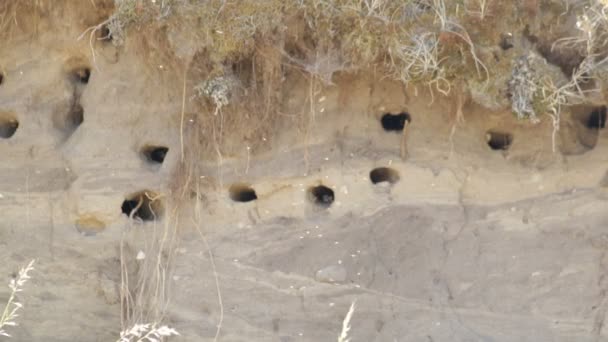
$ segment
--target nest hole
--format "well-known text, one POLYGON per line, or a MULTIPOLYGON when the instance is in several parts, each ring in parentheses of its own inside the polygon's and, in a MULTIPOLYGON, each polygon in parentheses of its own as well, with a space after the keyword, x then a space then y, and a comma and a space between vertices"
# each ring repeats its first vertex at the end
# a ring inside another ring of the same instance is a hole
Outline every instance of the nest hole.
POLYGON ((107 24, 104 24, 99 30, 98 36, 98 40, 106 42, 108 42, 112 41, 113 38, 110 30, 107 24))
POLYGON ((83 84, 87 84, 89 81, 91 74, 91 69, 87 67, 77 67, 79 68, 75 68, 72 72, 72 78, 75 82, 83 84))
POLYGON ((335 199, 335 195, 333 190, 329 187, 322 185, 317 186, 309 188, 309 197, 313 203, 321 207, 326 208, 330 207, 335 199))
POLYGON ((587 119, 585 123, 586 127, 590 129, 601 129, 605 128, 606 121, 607 115, 607 106, 601 106, 593 109, 589 114, 587 119))
POLYGON ((370 173, 370 179, 373 184, 379 184, 377 183, 387 182, 391 184, 397 183, 400 179, 399 172, 394 169, 386 167, 380 167, 373 169, 370 173))
POLYGON ((502 33, 500 39, 500 45, 499 43, 500 48, 504 51, 508 50, 514 47, 513 39, 513 35, 510 33, 502 33))
POLYGON ((152 146, 148 145, 143 147, 141 152, 146 161, 153 164, 162 164, 164 161, 169 150, 169 148, 164 146, 152 146))
POLYGON ((12 137, 16 132, 19 126, 19 122, 14 115, 7 113, 0 113, 0 138, 7 139, 12 137))
POLYGON ((381 123, 384 130, 389 132, 391 131, 396 132, 403 131, 405 126, 406 122, 411 122, 411 115, 405 111, 401 113, 397 114, 385 113, 381 118, 381 123))
POLYGON ((2 84, 4 79, 4 76, 1 72, 0 74, 0 86, 2 84))
POLYGON ((255 190, 250 186, 246 184, 233 184, 229 189, 229 195, 232 200, 236 202, 250 202, 256 200, 258 198, 255 190))
POLYGON ((578 147, 573 147, 571 151, 568 151, 569 154, 582 154, 595 148, 599 140, 599 130, 605 128, 607 116, 607 107, 604 105, 597 106, 591 105, 575 105, 570 108, 572 117, 576 124, 575 126, 576 138, 578 147))
POLYGON ((509 133, 494 131, 488 131, 486 134, 486 138, 488 146, 493 150, 508 150, 513 142, 513 135, 509 133))
POLYGON ((158 193, 146 190, 129 195, 123 202, 121 207, 122 213, 130 217, 138 218, 144 221, 155 221, 161 218, 164 210, 163 205, 158 193))
POLYGON ((89 81, 92 73, 90 65, 87 58, 84 56, 74 56, 67 59, 64 64, 63 69, 64 74, 67 81, 73 86, 75 91, 78 96, 82 93, 83 88, 89 81))

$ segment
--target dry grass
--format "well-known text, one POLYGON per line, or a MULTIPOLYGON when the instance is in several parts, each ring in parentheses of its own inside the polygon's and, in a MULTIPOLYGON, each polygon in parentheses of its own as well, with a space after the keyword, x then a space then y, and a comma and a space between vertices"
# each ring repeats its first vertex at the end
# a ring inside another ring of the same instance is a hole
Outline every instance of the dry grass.
POLYGON ((166 309, 170 302, 168 285, 167 281, 171 274, 171 267, 177 243, 177 228, 179 224, 175 207, 172 200, 162 195, 146 193, 148 210, 155 217, 160 217, 160 213, 156 213, 157 208, 164 207, 155 202, 162 201, 168 202, 161 224, 154 220, 151 225, 142 226, 133 221, 134 214, 142 204, 143 200, 131 211, 129 224, 124 230, 120 245, 121 285, 120 289, 121 307, 121 323, 123 333, 127 334, 134 329, 145 327, 150 328, 144 332, 151 335, 165 318, 166 309), (133 248, 127 241, 143 241, 143 245, 133 248), (153 325, 144 325, 154 321, 153 325))
POLYGON ((579 11, 576 24, 577 35, 558 39, 552 45, 551 50, 562 49, 569 51, 577 51, 579 56, 583 56, 581 63, 575 68, 567 81, 559 82, 547 75, 541 76, 534 72, 526 61, 517 64, 511 81, 514 89, 512 96, 513 110, 519 118, 529 118, 536 123, 541 115, 548 115, 551 119, 553 124, 552 143, 553 151, 556 152, 556 136, 560 126, 562 109, 568 106, 584 103, 588 99, 590 94, 597 93, 601 91, 596 84, 606 79, 606 74, 602 72, 606 70, 608 59, 607 43, 608 33, 608 3, 604 0, 592 0, 580 8, 571 9, 579 11), (589 84, 597 86, 589 88, 589 84), (583 84, 588 84, 584 88, 583 84))
POLYGON ((340 334, 338 338, 338 342, 349 342, 350 340, 351 339, 347 336, 351 328, 351 322, 355 309, 355 301, 353 301, 343 321, 342 325, 342 329, 340 334))
POLYGON ((167 326, 159 326, 156 324, 137 324, 121 332, 120 339, 116 342, 149 342, 162 341, 164 338, 174 336, 179 336, 179 334, 176 330, 171 328, 167 326))
POLYGON ((3 45, 7 45, 16 38, 25 35, 33 36, 39 33, 39 29, 45 9, 49 6, 45 0, 21 0, 19 1, 0 1, 0 37, 3 41, 3 45))
POLYGON ((19 316, 18 312, 23 306, 23 304, 17 301, 16 297, 18 293, 23 291, 23 287, 30 278, 29 274, 34 268, 35 260, 31 260, 29 264, 20 270, 16 278, 11 280, 8 287, 11 289, 11 293, 0 318, 0 336, 12 337, 6 330, 7 327, 15 326, 19 325, 16 320, 19 316))

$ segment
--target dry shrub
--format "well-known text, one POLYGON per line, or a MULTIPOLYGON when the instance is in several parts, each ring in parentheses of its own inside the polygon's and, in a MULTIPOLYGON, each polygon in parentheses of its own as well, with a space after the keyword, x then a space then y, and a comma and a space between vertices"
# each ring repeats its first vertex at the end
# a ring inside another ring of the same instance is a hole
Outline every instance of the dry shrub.
POLYGON ((4 1, 0 2, 0 38, 7 39, 11 39, 17 35, 26 32, 37 32, 38 24, 42 10, 43 0, 24 0, 22 1, 4 1))

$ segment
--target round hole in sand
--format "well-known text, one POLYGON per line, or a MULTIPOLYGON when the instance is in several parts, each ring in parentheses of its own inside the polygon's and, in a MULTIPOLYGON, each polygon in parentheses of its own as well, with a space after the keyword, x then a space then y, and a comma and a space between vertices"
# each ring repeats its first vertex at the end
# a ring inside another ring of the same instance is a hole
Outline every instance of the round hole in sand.
POLYGON ((587 128, 592 129, 600 129, 605 128, 606 121, 607 117, 607 107, 605 106, 595 107, 590 113, 585 123, 587 128))
POLYGON ((501 34, 500 46, 502 50, 508 50, 514 47, 513 40, 513 35, 510 33, 509 32, 501 34))
POLYGON ((79 95, 81 94, 83 85, 88 83, 91 75, 91 68, 87 58, 84 56, 72 56, 65 61, 63 69, 67 79, 72 85, 76 87, 77 93, 79 95))
POLYGON ((379 184, 377 183, 387 182, 391 184, 397 183, 400 178, 398 171, 394 169, 386 167, 380 167, 373 169, 370 173, 370 179, 373 184, 379 184))
POLYGON ((486 141, 489 147, 493 150, 508 150, 513 142, 513 134, 497 131, 491 130, 486 133, 486 141))
POLYGON ((12 137, 16 132, 19 126, 19 122, 13 114, 4 112, 5 113, 0 113, 0 138, 7 139, 12 137))
POLYGON ((249 185, 241 183, 237 183, 239 184, 234 184, 230 186, 229 191, 229 195, 232 200, 236 202, 248 202, 253 201, 258 199, 257 195, 254 189, 249 185))
POLYGON ((107 24, 104 24, 99 30, 99 34, 98 38, 99 40, 108 42, 112 40, 113 36, 112 38, 111 32, 107 24))
POLYGON ((168 152, 169 148, 163 146, 147 145, 142 148, 141 152, 144 157, 148 162, 156 164, 161 164, 163 163, 168 152))
POLYGON ((334 201, 335 197, 334 191, 330 188, 326 186, 322 185, 318 185, 310 188, 308 192, 310 200, 315 204, 321 207, 327 208, 331 206, 334 201))
POLYGON ((122 213, 130 217, 138 218, 144 221, 154 221, 160 219, 164 211, 164 207, 162 202, 158 193, 148 190, 137 192, 126 197, 121 206, 122 213))
POLYGON ((397 114, 385 113, 381 118, 381 122, 382 126, 385 131, 394 131, 396 132, 403 131, 406 121, 411 123, 411 115, 405 111, 401 113, 397 114))
POLYGON ((81 83, 86 84, 89 82, 89 77, 90 79, 91 72, 90 68, 86 67, 80 67, 73 70, 73 78, 77 81, 81 83))

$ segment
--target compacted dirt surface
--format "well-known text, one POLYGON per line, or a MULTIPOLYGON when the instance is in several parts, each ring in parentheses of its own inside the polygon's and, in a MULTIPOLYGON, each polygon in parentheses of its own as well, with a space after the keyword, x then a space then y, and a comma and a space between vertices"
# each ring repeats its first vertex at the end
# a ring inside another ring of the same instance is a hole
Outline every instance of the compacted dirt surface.
MULTIPOLYGON (((5 284, 33 258, 35 267, 17 300, 23 304, 17 326, 7 327, 14 341, 116 341, 121 331, 135 323, 160 323, 180 332, 169 341, 337 341, 352 304, 349 341, 608 341, 605 325, 608 306, 608 134, 604 129, 606 110, 600 102, 564 109, 557 133, 548 116, 535 123, 516 119, 508 109, 489 109, 468 98, 443 95, 424 86, 406 85, 370 71, 337 74, 322 87, 302 72, 287 73, 281 81, 281 109, 267 130, 247 131, 260 120, 244 110, 208 113, 219 124, 201 132, 193 104, 192 84, 173 66, 158 63, 150 67, 149 52, 136 45, 117 47, 78 37, 88 26, 104 19, 94 15, 90 18, 69 6, 35 34, 12 37, 0 51, 0 261, 0 280, 5 284), (247 121, 242 129, 229 132, 234 116, 247 121), (200 155, 191 153, 203 139, 200 155)), ((0 304, 9 299, 10 288, 0 288, 0 304)))

